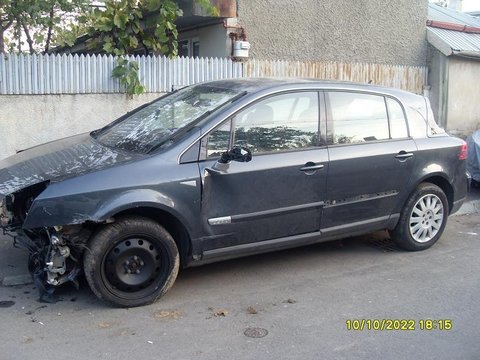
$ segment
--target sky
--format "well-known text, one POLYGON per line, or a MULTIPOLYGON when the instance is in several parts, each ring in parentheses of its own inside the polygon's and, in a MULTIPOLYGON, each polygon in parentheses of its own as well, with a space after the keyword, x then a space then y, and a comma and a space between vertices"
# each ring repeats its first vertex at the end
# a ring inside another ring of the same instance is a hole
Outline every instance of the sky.
MULTIPOLYGON (((480 0, 463 0, 462 3, 462 10, 463 12, 476 11, 480 11, 480 0)), ((429 0, 429 2, 437 3, 438 2, 445 2, 445 0, 429 0)))
POLYGON ((480 0, 463 0, 463 4, 462 9, 464 12, 480 10, 480 0))

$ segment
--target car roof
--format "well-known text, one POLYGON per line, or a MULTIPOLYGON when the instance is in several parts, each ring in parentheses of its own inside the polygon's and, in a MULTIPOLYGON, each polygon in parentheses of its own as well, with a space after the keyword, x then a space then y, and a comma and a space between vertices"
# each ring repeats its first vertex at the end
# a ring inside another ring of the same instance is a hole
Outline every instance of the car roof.
POLYGON ((245 78, 221 80, 204 83, 204 85, 210 85, 242 91, 252 94, 265 91, 278 91, 287 90, 290 88, 294 89, 303 88, 316 88, 330 90, 364 91, 390 95, 401 99, 405 99, 417 100, 423 97, 413 93, 398 89, 377 85, 363 83, 344 81, 324 80, 305 78, 245 78))

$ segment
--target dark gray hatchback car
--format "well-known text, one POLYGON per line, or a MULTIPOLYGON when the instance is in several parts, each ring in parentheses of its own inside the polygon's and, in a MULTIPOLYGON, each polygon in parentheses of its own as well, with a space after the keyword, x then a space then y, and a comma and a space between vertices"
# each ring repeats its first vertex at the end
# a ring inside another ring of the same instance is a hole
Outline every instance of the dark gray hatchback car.
POLYGON ((432 246, 443 233, 448 215, 458 210, 467 194, 467 179, 465 170, 466 146, 464 141, 448 135, 436 125, 427 98, 402 91, 362 84, 300 80, 246 79, 204 83, 179 90, 131 112, 101 129, 28 149, 0 162, 0 225, 13 236, 15 244, 29 249, 29 267, 44 300, 49 300, 54 288, 66 282, 76 282, 83 269, 90 287, 97 296, 119 306, 136 306, 154 302, 174 284, 180 266, 192 266, 230 258, 293 247, 386 229, 400 246, 408 250, 421 250, 432 246))

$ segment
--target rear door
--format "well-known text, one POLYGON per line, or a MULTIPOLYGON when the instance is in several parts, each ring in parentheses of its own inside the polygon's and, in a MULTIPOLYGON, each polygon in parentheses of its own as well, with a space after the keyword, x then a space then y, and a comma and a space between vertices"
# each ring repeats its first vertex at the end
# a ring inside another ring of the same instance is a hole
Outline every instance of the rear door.
POLYGON ((325 195, 326 180, 328 169, 328 154, 325 144, 320 140, 319 117, 319 94, 315 91, 302 91, 275 95, 261 100, 239 112, 233 118, 229 119, 202 140, 202 154, 207 159, 199 164, 202 177, 202 215, 205 227, 210 235, 204 242, 204 250, 312 233, 319 232, 321 209, 325 195), (230 162, 228 170, 221 173, 213 173, 208 171, 223 152, 235 146, 247 147, 252 151, 253 159, 247 163, 230 162))
POLYGON ((409 136, 403 106, 395 99, 375 94, 339 91, 330 91, 325 93, 327 113, 327 138, 330 161, 326 192, 328 200, 324 208, 322 220, 322 233, 333 234, 351 230, 382 226, 387 223, 392 212, 408 182, 415 160, 416 144, 409 136))

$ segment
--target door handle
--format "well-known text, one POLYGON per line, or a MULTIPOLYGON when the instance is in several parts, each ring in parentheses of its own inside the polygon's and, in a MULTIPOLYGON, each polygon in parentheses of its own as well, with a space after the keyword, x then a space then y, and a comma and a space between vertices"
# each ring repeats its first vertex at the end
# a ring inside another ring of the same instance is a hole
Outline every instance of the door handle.
POLYGON ((304 165, 306 166, 301 167, 299 170, 303 172, 315 172, 316 170, 320 170, 324 168, 324 165, 322 164, 318 164, 318 165, 312 162, 308 162, 304 165))
POLYGON ((409 158, 413 157, 413 153, 408 153, 404 151, 401 151, 394 157, 400 160, 405 160, 409 158))

